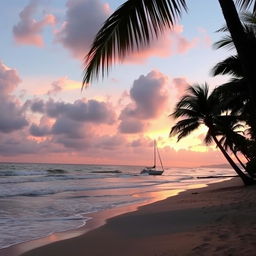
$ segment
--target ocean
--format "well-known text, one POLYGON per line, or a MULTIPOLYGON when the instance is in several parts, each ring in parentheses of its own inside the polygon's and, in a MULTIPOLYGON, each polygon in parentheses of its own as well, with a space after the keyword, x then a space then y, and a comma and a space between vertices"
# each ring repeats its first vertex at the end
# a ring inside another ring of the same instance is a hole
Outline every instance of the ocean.
POLYGON ((185 190, 191 188, 204 186, 210 183, 226 179, 228 178, 216 179, 212 178, 202 179, 198 179, 199 176, 234 175, 234 171, 227 168, 167 168, 162 176, 139 175, 142 167, 138 166, 83 165, 61 164, 1 163, 0 168, 0 248, 5 248, 9 246, 43 237, 53 233, 75 229, 86 224, 89 220, 88 214, 116 207, 137 204, 141 204, 165 198, 171 195, 176 191, 185 190))

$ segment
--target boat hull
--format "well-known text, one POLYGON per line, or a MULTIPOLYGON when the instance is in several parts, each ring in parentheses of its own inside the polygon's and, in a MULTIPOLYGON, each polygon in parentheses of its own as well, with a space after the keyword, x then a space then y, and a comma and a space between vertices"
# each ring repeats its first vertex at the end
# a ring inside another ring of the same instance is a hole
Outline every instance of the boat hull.
POLYGON ((149 169, 143 169, 141 172, 141 174, 156 175, 162 175, 163 171, 164 170, 149 169))

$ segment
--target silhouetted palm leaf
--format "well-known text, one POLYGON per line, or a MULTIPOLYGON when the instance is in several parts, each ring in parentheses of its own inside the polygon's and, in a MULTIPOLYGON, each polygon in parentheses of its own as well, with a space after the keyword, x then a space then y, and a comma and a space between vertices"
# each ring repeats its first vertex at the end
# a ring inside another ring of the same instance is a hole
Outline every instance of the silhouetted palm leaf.
POLYGON ((231 56, 218 63, 212 68, 211 72, 213 76, 221 75, 225 75, 227 74, 232 75, 235 77, 243 77, 243 73, 242 69, 241 64, 237 56, 231 56))
POLYGON ((249 26, 253 28, 254 30, 256 27, 256 18, 255 14, 253 14, 249 12, 245 12, 241 14, 241 18, 247 26, 249 26))
POLYGON ((181 11, 187 9, 185 0, 128 0, 115 11, 106 21, 103 26, 97 34, 95 39, 85 61, 86 64, 85 73, 83 80, 83 85, 90 82, 93 77, 97 77, 101 71, 102 72, 102 76, 109 71, 109 67, 118 59, 122 59, 126 54, 134 50, 149 44, 152 38, 156 37, 167 28, 171 28, 181 14, 181 11))
POLYGON ((233 50, 234 48, 234 46, 232 38, 230 35, 227 35, 225 36, 221 39, 213 44, 213 46, 215 49, 219 49, 224 47, 228 49, 229 50, 233 50))
POLYGON ((211 144, 213 141, 212 135, 209 130, 208 130, 204 139, 204 143, 207 145, 211 144))
POLYGON ((188 136, 188 135, 199 127, 201 123, 199 122, 198 118, 189 118, 187 119, 181 120, 177 122, 177 124, 173 126, 170 132, 170 136, 177 135, 178 135, 178 141, 184 137, 188 136))
POLYGON ((211 119, 215 112, 218 113, 217 108, 218 104, 216 104, 216 97, 209 94, 208 84, 206 84, 203 86, 197 85, 191 86, 186 90, 187 94, 182 97, 180 101, 176 104, 175 109, 172 115, 174 118, 178 118, 182 117, 183 119, 177 122, 171 129, 170 136, 178 135, 178 141, 189 134, 196 129, 202 124, 206 124, 207 120, 211 119), (216 108, 216 110, 212 109, 216 108))
POLYGON ((243 9, 247 9, 251 7, 252 5, 253 7, 253 12, 256 12, 256 4, 255 0, 236 0, 236 3, 243 9))

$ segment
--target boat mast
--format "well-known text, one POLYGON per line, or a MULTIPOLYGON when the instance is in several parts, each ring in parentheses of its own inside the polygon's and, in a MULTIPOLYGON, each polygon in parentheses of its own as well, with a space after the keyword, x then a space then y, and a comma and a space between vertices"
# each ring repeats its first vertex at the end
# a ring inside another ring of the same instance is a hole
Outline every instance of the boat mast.
POLYGON ((154 139, 154 163, 153 168, 157 167, 156 166, 156 142, 154 139))
POLYGON ((163 171, 164 171, 164 170, 161 158, 160 156, 159 149, 157 147, 157 151, 160 163, 163 171))

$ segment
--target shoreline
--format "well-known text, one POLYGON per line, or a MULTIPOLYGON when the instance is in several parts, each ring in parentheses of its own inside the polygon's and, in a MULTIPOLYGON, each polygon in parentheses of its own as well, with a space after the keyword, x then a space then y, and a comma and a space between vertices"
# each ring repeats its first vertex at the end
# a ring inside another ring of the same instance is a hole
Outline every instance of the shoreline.
MULTIPOLYGON (((0 256, 19 256, 29 251, 52 243, 57 242, 63 241, 81 236, 106 224, 108 220, 119 216, 128 213, 136 211, 141 207, 161 201, 177 195, 185 191, 189 190, 194 188, 190 188, 186 190, 181 189, 175 190, 166 190, 155 192, 150 192, 156 195, 147 200, 138 203, 121 206, 103 210, 97 212, 82 214, 89 219, 85 224, 73 229, 68 230, 59 232, 53 232, 53 233, 40 238, 38 238, 20 243, 14 244, 4 248, 0 248, 0 256), (164 195, 157 195, 164 193, 164 195)), ((198 185, 201 187, 204 187, 208 185, 198 185)), ((191 186, 194 187, 194 185, 191 186)))
MULTIPOLYGON (((93 251, 98 249, 97 246, 93 246, 92 236, 97 240, 97 236, 104 240, 109 237, 114 240, 121 238, 115 236, 109 231, 117 228, 116 222, 118 222, 119 229, 125 231, 124 233, 127 233, 127 229, 132 234, 135 230, 135 234, 141 233, 133 225, 126 227, 121 221, 125 220, 127 222, 131 224, 140 219, 140 221, 144 222, 144 216, 156 215, 162 218, 161 214, 165 213, 174 214, 175 219, 178 211, 183 214, 198 212, 203 216, 203 219, 195 221, 194 224, 190 221, 184 226, 179 219, 177 224, 172 223, 172 229, 163 231, 168 233, 169 236, 173 236, 177 233, 187 232, 191 229, 195 229, 196 227, 208 224, 209 219, 215 218, 218 219, 215 215, 205 218, 206 215, 199 212, 205 209, 215 207, 220 207, 220 203, 224 205, 236 202, 237 198, 229 199, 225 202, 222 202, 224 198, 214 198, 214 191, 217 191, 222 194, 232 194, 233 190, 248 192, 249 188, 243 186, 239 179, 235 178, 231 180, 209 184, 207 187, 190 189, 180 193, 176 196, 172 196, 165 199, 141 206, 135 205, 123 207, 122 211, 116 208, 97 213, 94 216, 94 221, 89 221, 86 226, 71 232, 78 232, 74 238, 66 237, 61 239, 69 238, 66 240, 60 240, 59 237, 55 235, 51 237, 52 241, 49 245, 49 239, 45 246, 41 246, 44 244, 36 244, 34 240, 30 243, 36 248, 30 251, 31 247, 23 251, 28 251, 23 255, 67 255, 71 253, 68 249, 71 246, 77 248, 74 255, 83 255, 83 246, 85 245, 90 255, 102 255, 93 251), (199 200, 201 196, 205 197, 203 201, 199 200), (53 244, 54 239, 59 241, 53 244), (51 254, 51 251, 55 251, 55 254, 51 254), (85 244, 89 242, 89 247, 85 244)), ((0 251, 0 254, 4 256, 15 256, 20 255, 12 251, 7 248, 0 251), (1 254, 1 253, 5 250, 5 254, 1 254)), ((154 217, 160 225, 156 225, 155 229, 160 229, 159 232, 162 233, 161 221, 154 217)), ((150 236, 142 232, 145 240, 146 239, 150 240, 150 236)), ((120 241, 120 243, 124 249, 126 247, 124 240, 120 241)), ((152 225, 148 223, 143 229, 148 229, 152 225)), ((115 251, 108 255, 118 255, 115 251)), ((109 245, 104 242, 103 244, 109 249, 109 245)), ((160 235, 159 237, 155 237, 155 240, 159 240, 160 235)), ((134 239, 132 235, 129 239, 134 239)), ((162 245, 163 249, 167 245, 162 245)), ((122 249, 115 248, 117 251, 122 249)), ((142 251, 143 247, 138 250, 142 251)), ((66 232, 70 235, 70 231, 66 232)), ((184 240, 182 237, 180 240, 184 240)), ((137 254, 141 255, 145 254, 137 254)))

